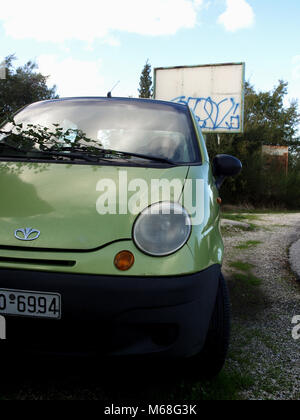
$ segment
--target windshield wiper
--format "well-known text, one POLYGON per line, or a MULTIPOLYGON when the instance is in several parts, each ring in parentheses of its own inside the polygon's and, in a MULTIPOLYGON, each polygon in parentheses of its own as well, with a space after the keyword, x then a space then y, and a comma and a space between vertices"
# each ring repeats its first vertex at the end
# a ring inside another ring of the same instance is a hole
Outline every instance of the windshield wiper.
POLYGON ((4 147, 11 149, 15 151, 18 151, 23 153, 27 153, 31 150, 26 150, 13 145, 3 141, 0 141, 0 147, 3 146, 2 149, 6 148, 4 147))
POLYGON ((29 154, 34 154, 41 155, 38 157, 49 156, 59 156, 68 158, 81 159, 87 161, 93 162, 97 162, 98 161, 97 157, 92 156, 84 153, 73 152, 69 152, 51 151, 52 150, 47 151, 41 150, 23 149, 5 142, 1 141, 0 142, 0 148, 2 145, 2 149, 8 148, 9 149, 26 154, 31 153, 29 154))
POLYGON ((65 150, 79 152, 84 151, 89 156, 91 156, 96 159, 97 157, 102 159, 104 155, 116 156, 117 157, 137 157, 142 159, 151 160, 163 163, 166 163, 170 165, 176 165, 176 162, 173 162, 166 158, 159 157, 155 156, 142 154, 131 152, 120 151, 111 149, 105 149, 98 147, 85 147, 79 146, 75 148, 67 147, 62 149, 65 150))
POLYGON ((43 150, 36 150, 28 149, 26 150, 10 144, 4 141, 0 141, 0 146, 3 146, 22 153, 34 153, 39 154, 43 156, 54 156, 78 159, 80 159, 91 162, 96 162, 99 160, 106 160, 104 156, 109 154, 110 156, 123 157, 135 157, 148 160, 156 161, 162 163, 166 163, 175 167, 176 163, 169 160, 170 159, 155 156, 136 153, 130 152, 120 151, 109 149, 96 148, 92 151, 90 150, 88 151, 81 147, 74 148, 68 147, 61 150, 63 151, 43 150))
POLYGON ((80 159, 91 162, 96 162, 98 161, 97 157, 92 155, 83 153, 75 152, 69 152, 51 151, 37 151, 38 154, 39 152, 42 156, 44 155, 49 156, 53 156, 64 157, 74 159, 80 159))
POLYGON ((103 154, 119 155, 118 157, 122 156, 135 157, 143 159, 155 161, 163 163, 166 163, 170 165, 176 165, 176 163, 169 160, 170 159, 155 156, 142 154, 130 152, 120 151, 109 149, 103 149, 99 148, 99 152, 97 149, 97 153, 95 153, 95 157, 100 152, 103 152, 100 154, 103 154))

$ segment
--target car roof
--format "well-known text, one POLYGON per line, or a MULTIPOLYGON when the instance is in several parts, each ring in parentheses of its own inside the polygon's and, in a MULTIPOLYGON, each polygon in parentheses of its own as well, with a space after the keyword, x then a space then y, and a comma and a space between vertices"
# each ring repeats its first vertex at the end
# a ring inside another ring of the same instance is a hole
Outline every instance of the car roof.
POLYGON ((35 103, 36 105, 39 104, 54 102, 72 101, 75 102, 87 101, 112 102, 122 102, 145 103, 149 104, 149 103, 153 104, 171 106, 176 109, 181 110, 188 108, 188 106, 184 104, 175 103, 175 102, 159 100, 143 98, 138 98, 116 97, 110 97, 112 98, 104 97, 85 96, 83 97, 66 97, 55 99, 51 99, 38 102, 35 103))

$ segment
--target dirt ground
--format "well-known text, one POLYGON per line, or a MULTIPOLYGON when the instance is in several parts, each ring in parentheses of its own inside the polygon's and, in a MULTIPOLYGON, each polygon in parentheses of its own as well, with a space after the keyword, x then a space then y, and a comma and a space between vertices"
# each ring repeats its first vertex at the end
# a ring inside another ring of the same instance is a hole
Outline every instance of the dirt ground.
POLYGON ((288 256, 290 245, 300 238, 300 214, 290 213, 286 214, 237 215, 238 220, 248 223, 248 227, 227 225, 223 228, 226 253, 224 271, 230 287, 233 313, 231 346, 227 363, 221 375, 213 381, 206 381, 197 379, 189 380, 175 369, 156 362, 149 364, 132 365, 123 361, 113 363, 102 360, 51 360, 19 355, 11 355, 2 360, 0 383, 0 399, 95 399, 118 402, 130 399, 136 402, 162 400, 166 401, 191 400, 195 401, 225 399, 300 399, 300 340, 292 339, 292 319, 294 315, 300 315, 300 286, 290 268, 288 256))

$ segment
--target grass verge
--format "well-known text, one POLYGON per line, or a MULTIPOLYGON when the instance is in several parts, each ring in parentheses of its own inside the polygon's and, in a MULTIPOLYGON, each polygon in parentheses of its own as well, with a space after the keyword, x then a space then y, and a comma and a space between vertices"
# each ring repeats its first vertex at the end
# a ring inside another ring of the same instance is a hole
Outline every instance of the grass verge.
POLYGON ((240 271, 244 271, 247 272, 251 270, 251 269, 255 267, 255 266, 249 263, 241 261, 231 261, 229 264, 229 266, 236 269, 240 271))
POLYGON ((262 284, 262 280, 258 278, 251 273, 241 274, 243 273, 234 273, 233 276, 234 280, 242 282, 250 286, 259 286, 262 284))
POLYGON ((243 242, 236 246, 237 249, 246 250, 254 247, 261 244, 263 242, 259 241, 245 241, 247 242, 243 242))

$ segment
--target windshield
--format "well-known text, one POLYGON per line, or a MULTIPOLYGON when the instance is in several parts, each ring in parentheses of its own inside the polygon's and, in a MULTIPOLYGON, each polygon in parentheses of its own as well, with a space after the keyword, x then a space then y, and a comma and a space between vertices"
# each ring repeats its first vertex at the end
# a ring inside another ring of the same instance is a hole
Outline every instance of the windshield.
MULTIPOLYGON (((177 163, 194 163, 200 160, 199 151, 191 118, 187 108, 164 103, 149 101, 106 99, 75 99, 44 102, 33 104, 20 111, 14 118, 15 124, 23 124, 22 129, 26 130, 30 124, 54 130, 54 125, 59 126, 67 135, 68 140, 72 142, 72 136, 76 137, 76 129, 84 132, 86 137, 92 140, 95 146, 105 149, 148 155, 155 157, 164 158, 177 163)), ((7 123, 0 131, 11 131, 11 124, 7 123)))

